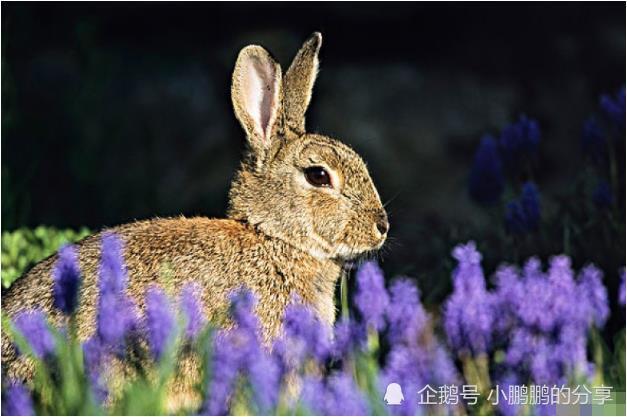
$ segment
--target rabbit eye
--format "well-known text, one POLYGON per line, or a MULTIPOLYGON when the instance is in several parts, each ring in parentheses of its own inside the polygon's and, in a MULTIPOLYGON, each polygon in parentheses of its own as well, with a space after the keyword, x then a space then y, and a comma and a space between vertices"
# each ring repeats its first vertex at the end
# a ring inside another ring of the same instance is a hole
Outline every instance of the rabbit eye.
POLYGON ((307 181, 312 185, 316 187, 332 187, 330 174, 322 167, 318 166, 312 166, 314 167, 309 167, 304 170, 304 174, 307 181))

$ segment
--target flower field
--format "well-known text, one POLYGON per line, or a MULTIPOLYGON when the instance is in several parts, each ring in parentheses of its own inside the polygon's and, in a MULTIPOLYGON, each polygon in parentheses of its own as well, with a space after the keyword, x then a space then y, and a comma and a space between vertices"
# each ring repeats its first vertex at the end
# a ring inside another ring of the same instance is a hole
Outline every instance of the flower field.
MULTIPOLYGON (((99 282, 100 296, 96 333, 86 342, 77 341, 71 319, 77 308, 81 276, 73 246, 64 246, 54 271, 54 306, 69 317, 69 328, 53 328, 40 311, 21 312, 10 325, 20 352, 38 362, 32 390, 17 382, 3 387, 3 414, 145 414, 308 414, 343 415, 394 414, 406 415, 463 412, 519 414, 556 414, 556 404, 529 401, 520 405, 507 400, 495 401, 494 389, 501 390, 505 399, 513 386, 563 387, 571 385, 612 390, 617 380, 604 374, 604 358, 590 356, 588 345, 598 349, 594 335, 603 326, 609 314, 607 292, 601 281, 602 272, 590 265, 575 273, 567 256, 554 256, 546 269, 537 259, 531 259, 521 268, 505 265, 496 272, 494 289, 487 288, 480 256, 473 242, 456 247, 452 253, 458 264, 453 274, 454 291, 446 301, 441 312, 443 338, 434 331, 434 317, 423 308, 417 287, 408 279, 398 278, 386 288, 384 275, 375 262, 365 262, 356 273, 355 315, 344 315, 331 330, 322 325, 309 310, 295 299, 284 315, 284 334, 269 347, 260 340, 253 295, 245 289, 231 294, 231 330, 212 329, 202 311, 197 286, 189 283, 176 300, 155 286, 147 291, 144 315, 124 292, 128 279, 122 259, 120 242, 115 235, 104 236, 99 282), (169 383, 182 370, 177 367, 180 358, 191 353, 201 359, 190 398, 197 399, 194 405, 173 410, 169 383), (113 361, 133 362, 135 367, 150 369, 157 372, 141 372, 111 392, 113 361), (403 404, 389 405, 382 401, 387 384, 398 383, 405 392, 403 404), (421 396, 425 389, 433 389, 433 398, 421 396)), ((616 398, 608 394, 606 399, 590 395, 588 405, 616 404, 616 398)))

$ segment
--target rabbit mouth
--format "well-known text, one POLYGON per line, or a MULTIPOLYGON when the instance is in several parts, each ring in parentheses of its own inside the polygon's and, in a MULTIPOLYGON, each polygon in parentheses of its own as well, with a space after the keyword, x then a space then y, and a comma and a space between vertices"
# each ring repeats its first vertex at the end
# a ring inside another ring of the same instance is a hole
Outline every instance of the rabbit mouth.
POLYGON ((383 245, 385 241, 384 237, 376 246, 362 247, 356 247, 347 245, 343 243, 338 245, 335 251, 333 258, 340 259, 346 261, 350 261, 362 257, 363 255, 371 253, 380 249, 383 245))

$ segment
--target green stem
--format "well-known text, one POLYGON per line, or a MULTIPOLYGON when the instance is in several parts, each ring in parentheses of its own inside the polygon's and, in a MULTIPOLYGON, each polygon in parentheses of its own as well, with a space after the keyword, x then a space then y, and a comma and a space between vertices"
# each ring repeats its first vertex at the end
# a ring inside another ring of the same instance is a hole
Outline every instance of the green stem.
POLYGON ((340 293, 341 299, 341 314, 343 318, 347 319, 349 318, 348 295, 348 271, 344 270, 341 277, 340 293))

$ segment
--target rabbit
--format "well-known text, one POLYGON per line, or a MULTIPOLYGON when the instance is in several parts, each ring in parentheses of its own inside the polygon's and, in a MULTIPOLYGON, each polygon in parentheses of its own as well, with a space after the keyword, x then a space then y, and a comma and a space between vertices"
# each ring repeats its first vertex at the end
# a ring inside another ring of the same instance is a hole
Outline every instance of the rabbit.
MULTIPOLYGON (((230 188, 227 217, 223 219, 196 217, 157 218, 130 223, 104 230, 77 243, 79 263, 83 276, 76 318, 79 339, 86 340, 94 333, 98 300, 98 268, 103 233, 115 233, 123 243, 123 253, 129 276, 127 292, 143 311, 145 290, 152 284, 162 285, 165 269, 169 288, 177 290, 191 280, 202 287, 202 302, 208 316, 217 322, 227 309, 229 292, 242 286, 248 287, 257 297, 256 311, 264 341, 270 341, 279 334, 283 314, 294 293, 327 325, 332 326, 336 315, 334 292, 345 262, 382 247, 386 239, 389 227, 387 214, 364 162, 356 152, 346 145, 331 137, 305 132, 305 118, 318 70, 322 34, 315 32, 303 45, 285 74, 270 53, 260 46, 250 45, 240 50, 233 73, 231 95, 235 115, 246 133, 247 149, 230 188)), ((2 297, 2 311, 11 318, 22 309, 41 309, 58 325, 64 318, 53 308, 52 270, 58 255, 54 255, 42 261, 14 283, 2 297)), ((13 345, 3 331, 2 342, 2 360, 9 377, 24 378, 25 365, 19 365, 13 345)))

